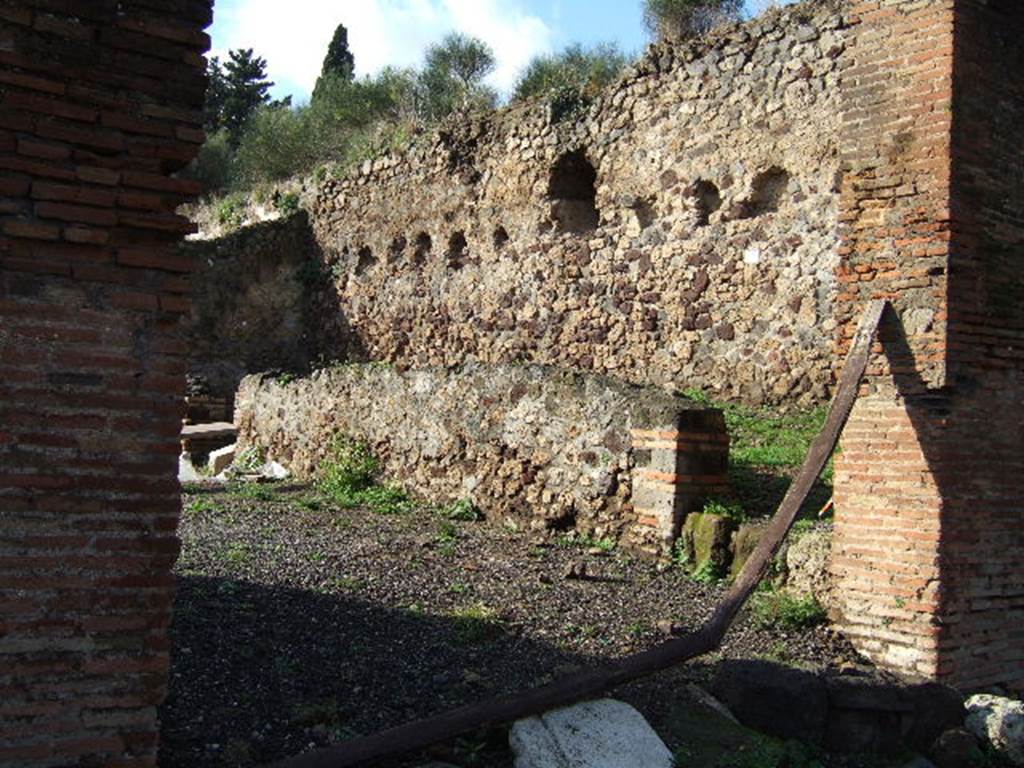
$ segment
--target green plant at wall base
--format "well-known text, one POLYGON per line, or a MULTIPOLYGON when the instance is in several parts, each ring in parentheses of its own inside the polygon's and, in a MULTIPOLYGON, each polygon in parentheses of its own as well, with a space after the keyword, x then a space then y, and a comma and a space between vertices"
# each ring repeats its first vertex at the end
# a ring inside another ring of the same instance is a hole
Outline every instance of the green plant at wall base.
POLYGON ((316 485, 317 491, 341 508, 367 507, 380 514, 393 514, 406 512, 412 509, 413 504, 403 489, 389 485, 376 485, 381 469, 379 461, 373 454, 366 443, 344 436, 338 436, 333 442, 329 453, 330 459, 322 465, 316 485))
POLYGON ((752 598, 750 605, 755 621, 764 628, 795 630, 803 629, 823 623, 828 619, 823 608, 813 596, 798 596, 784 590, 772 590, 758 591, 752 598))
POLYGON ((687 571, 692 564, 689 552, 682 538, 675 541, 672 547, 670 558, 673 565, 687 571))
POLYGON ((439 510, 441 515, 447 519, 466 522, 474 522, 482 519, 483 515, 480 511, 469 498, 465 498, 450 503, 439 510))
POLYGON ((706 560, 696 569, 689 575, 692 579, 701 583, 710 584, 715 583, 723 579, 725 574, 722 568, 710 560, 706 560))
POLYGON ((263 449, 255 446, 245 449, 236 455, 232 463, 232 468, 236 471, 244 474, 258 472, 265 462, 265 455, 263 449))
POLYGON ((373 486, 380 472, 380 464, 366 443, 341 434, 333 440, 329 450, 329 459, 321 468, 317 486, 319 491, 331 497, 344 497, 363 491, 373 486))
POLYGON ((358 495, 359 505, 368 507, 376 513, 386 515, 403 514, 411 511, 415 505, 404 490, 398 486, 388 485, 386 486, 375 486, 365 490, 358 495))

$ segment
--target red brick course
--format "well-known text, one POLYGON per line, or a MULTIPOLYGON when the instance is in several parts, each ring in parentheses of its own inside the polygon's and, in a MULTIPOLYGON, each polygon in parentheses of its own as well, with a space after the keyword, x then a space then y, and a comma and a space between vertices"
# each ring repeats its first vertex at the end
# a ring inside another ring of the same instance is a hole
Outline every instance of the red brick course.
POLYGON ((27 0, 0 3, 5 46, 0 53, 0 264, 0 627, 0 765, 156 765, 156 707, 165 695, 169 655, 167 638, 173 583, 169 573, 179 547, 175 532, 180 502, 174 473, 182 407, 184 356, 174 320, 186 307, 188 264, 175 254, 174 242, 190 225, 173 214, 175 206, 199 192, 195 185, 172 177, 195 152, 204 82, 202 57, 209 41, 201 30, 212 17, 209 0, 27 0))

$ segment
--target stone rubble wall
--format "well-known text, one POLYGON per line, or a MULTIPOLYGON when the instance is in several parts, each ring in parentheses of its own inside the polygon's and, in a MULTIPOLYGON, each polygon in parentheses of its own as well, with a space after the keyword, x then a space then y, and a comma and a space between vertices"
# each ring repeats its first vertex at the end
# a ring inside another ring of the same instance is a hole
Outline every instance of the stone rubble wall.
POLYGON ((557 121, 546 105, 536 102, 451 124, 403 154, 367 162, 355 176, 322 186, 311 218, 333 278, 336 310, 323 317, 353 332, 369 357, 416 367, 456 365, 470 358, 490 363, 530 361, 609 374, 634 382, 679 387, 682 382, 747 402, 820 402, 830 390, 835 329, 839 160, 839 63, 845 44, 835 3, 812 2, 764 16, 685 47, 656 47, 580 118, 557 121), (588 162, 593 166, 597 226, 589 230, 588 214, 579 169, 588 162), (568 155, 569 174, 550 185, 552 170, 568 155))
POLYGON ((189 240, 180 249, 195 265, 192 281, 198 287, 183 329, 189 347, 190 373, 204 390, 217 396, 231 398, 243 376, 250 372, 274 369, 300 370, 311 364, 318 348, 318 319, 316 310, 322 280, 318 269, 311 265, 317 251, 306 215, 300 214, 288 218, 244 228, 216 240, 189 240))
POLYGON ((312 478, 327 459, 336 434, 365 441, 382 462, 386 476, 435 504, 470 498, 491 521, 506 521, 540 530, 577 530, 586 535, 623 541, 636 548, 663 555, 677 534, 683 518, 706 496, 725 490, 728 444, 721 412, 657 390, 540 366, 490 366, 475 364, 453 371, 437 369, 402 372, 389 365, 340 365, 292 382, 260 374, 244 378, 236 400, 239 450, 255 446, 302 478, 312 478))

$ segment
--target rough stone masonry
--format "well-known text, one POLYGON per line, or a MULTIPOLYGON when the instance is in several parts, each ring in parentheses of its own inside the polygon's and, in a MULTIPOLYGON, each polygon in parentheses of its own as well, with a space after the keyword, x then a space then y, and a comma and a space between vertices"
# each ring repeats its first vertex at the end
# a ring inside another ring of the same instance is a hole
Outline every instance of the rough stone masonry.
MULTIPOLYGON (((456 125, 402 157, 380 158, 354 177, 323 186, 312 220, 336 285, 325 319, 374 356, 414 365, 527 360, 606 373, 637 382, 695 385, 750 400, 820 400, 828 390, 831 367, 865 301, 884 296, 894 303, 870 378, 847 431, 837 469, 834 575, 844 601, 842 627, 864 651, 886 666, 971 687, 1024 687, 1024 633, 1022 381, 1024 202, 1021 160, 1024 6, 1014 0, 851 0, 842 4, 810 3, 678 49, 657 48, 581 119, 562 120, 530 107, 456 125)), ((13 765, 155 765, 155 706, 164 693, 178 498, 173 473, 187 353, 177 318, 188 309, 190 259, 170 247, 188 226, 171 211, 199 190, 173 177, 199 147, 208 1, 198 0, 1 0, 0 5, 0 551, 0 762, 13 765)))

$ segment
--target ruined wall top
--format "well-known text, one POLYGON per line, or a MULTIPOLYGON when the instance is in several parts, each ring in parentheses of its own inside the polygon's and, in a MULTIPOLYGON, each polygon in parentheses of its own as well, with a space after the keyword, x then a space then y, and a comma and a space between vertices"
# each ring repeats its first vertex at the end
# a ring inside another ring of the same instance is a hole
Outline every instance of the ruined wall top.
POLYGON ((677 389, 696 386, 750 402, 818 402, 826 397, 832 380, 840 141, 839 68, 845 44, 841 3, 829 1, 790 6, 685 45, 656 45, 581 116, 561 116, 539 101, 448 122, 433 134, 420 136, 406 153, 377 158, 346 179, 328 181, 320 188, 311 218, 337 299, 334 315, 368 357, 412 366, 457 365, 471 358, 493 363, 522 361, 559 365, 677 389))

